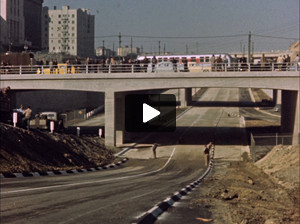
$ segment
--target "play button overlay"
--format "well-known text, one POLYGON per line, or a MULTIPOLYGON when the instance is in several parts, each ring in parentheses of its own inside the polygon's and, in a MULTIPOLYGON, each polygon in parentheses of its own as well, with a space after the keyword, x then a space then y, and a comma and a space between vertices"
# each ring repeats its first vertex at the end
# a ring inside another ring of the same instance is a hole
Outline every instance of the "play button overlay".
POLYGON ((150 120, 151 120, 159 115, 160 115, 160 111, 157 110, 150 106, 145 103, 143 103, 143 123, 145 123, 149 121, 150 120))
POLYGON ((175 95, 171 94, 129 94, 125 96, 125 130, 128 132, 165 132, 174 131, 176 128, 176 99, 175 95))

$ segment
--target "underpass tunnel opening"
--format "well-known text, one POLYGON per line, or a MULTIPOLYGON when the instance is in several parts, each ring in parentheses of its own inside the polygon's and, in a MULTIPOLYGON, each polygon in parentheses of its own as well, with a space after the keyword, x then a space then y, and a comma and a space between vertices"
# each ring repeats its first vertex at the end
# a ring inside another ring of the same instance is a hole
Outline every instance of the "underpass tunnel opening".
POLYGON ((31 105, 34 114, 41 111, 55 111, 59 113, 73 110, 81 108, 86 108, 87 112, 104 104, 104 93, 102 92, 77 91, 71 90, 44 90, 18 90, 12 91, 11 100, 12 101, 11 106, 13 108, 18 108, 22 103, 24 106, 31 105))
MULTIPOLYGON (((271 103, 266 106, 264 104, 262 108, 269 108, 268 110, 276 113, 276 119, 271 119, 266 123, 275 121, 276 124, 259 126, 255 129, 270 135, 273 133, 288 132, 294 135, 299 135, 299 127, 295 124, 299 119, 299 111, 297 103, 296 103, 299 98, 299 94, 298 91, 275 90, 269 90, 268 98, 266 99, 271 103), (274 105, 277 106, 281 104, 281 100, 283 102, 282 111, 284 118, 280 117, 280 111, 273 111, 274 105)), ((190 137, 185 136, 180 138, 176 133, 167 133, 151 134, 154 136, 159 136, 161 144, 206 144, 208 140, 218 141, 218 144, 234 144, 249 145, 251 141, 250 132, 254 130, 252 129, 241 127, 234 127, 229 125, 221 127, 215 128, 214 134, 211 133, 213 128, 209 126, 197 127, 189 127, 193 131, 190 137), (241 136, 241 133, 245 133, 246 138, 241 136), (215 137, 217 132, 218 138, 215 137)), ((225 101, 212 101, 210 106, 201 105, 201 97, 196 96, 200 92, 205 93, 208 88, 189 88, 188 92, 184 89, 184 92, 190 94, 190 99, 193 98, 197 100, 200 104, 194 102, 192 106, 203 108, 203 107, 214 108, 219 107, 218 110, 225 110, 225 114, 228 118, 239 117, 238 119, 247 118, 247 122, 255 120, 262 121, 264 118, 260 110, 251 106, 249 109, 256 112, 246 112, 249 114, 243 115, 241 111, 245 112, 247 110, 247 106, 239 106, 240 101, 250 102, 254 102, 258 99, 261 101, 266 98, 254 96, 250 91, 255 93, 254 95, 260 92, 260 89, 253 90, 246 88, 238 88, 239 99, 228 103, 225 101), (226 108, 230 108, 235 107, 239 108, 238 112, 232 113, 226 112, 226 108), (247 117, 250 114, 253 118, 247 117)), ((121 92, 117 93, 113 93, 114 114, 108 120, 114 119, 115 123, 112 131, 113 144, 120 144, 139 141, 143 143, 147 143, 151 144, 154 140, 158 142, 157 137, 150 138, 151 140, 144 138, 147 133, 129 133, 125 131, 124 124, 125 123, 124 108, 125 103, 124 98, 129 92, 121 92)), ((181 94, 182 96, 182 88, 180 89, 172 89, 173 92, 177 92, 177 100, 181 94)), ((156 90, 156 91, 163 93, 165 90, 156 90)), ((141 91, 135 91, 135 93, 146 93, 141 91)), ((178 127, 176 129, 183 129, 187 127, 178 127)), ((151 94, 151 89, 146 92, 151 94)))
MULTIPOLYGON (((10 108, 9 113, 11 114, 22 105, 26 109, 29 105, 32 110, 32 119, 38 114, 42 112, 55 112, 65 120, 64 124, 65 128, 75 123, 86 119, 86 116, 88 112, 100 107, 100 106, 104 107, 104 92, 77 91, 71 90, 54 90, 40 89, 38 90, 12 90, 10 96, 10 108)), ((8 122, 11 123, 11 118, 8 122)))
MULTIPOLYGON (((182 136, 178 136, 178 132, 172 133, 161 133, 157 134, 153 133, 134 133, 126 132, 124 128, 124 113, 123 109, 125 104, 124 98, 128 93, 115 93, 114 98, 115 96, 115 128, 116 126, 115 135, 115 140, 117 145, 120 145, 124 143, 134 142, 139 141, 143 143, 151 144, 155 141, 159 141, 160 144, 206 144, 210 140, 216 141, 220 144, 234 144, 247 145, 248 142, 246 138, 240 134, 243 133, 243 129, 234 127, 226 126, 219 128, 211 127, 207 126, 201 127, 195 127, 189 128, 192 133, 190 138, 186 135, 182 136), (144 137, 149 134, 154 137, 149 140, 144 137), (216 137, 216 133, 220 136, 216 137), (229 141, 228 139, 233 139, 229 141)), ((235 112, 228 116, 229 113, 224 113, 224 119, 237 119, 237 122, 240 123, 240 119, 237 112, 235 112)), ((178 100, 181 94, 182 97, 182 89, 176 90, 167 90, 166 92, 174 91, 178 93, 177 98, 178 100)), ((195 88, 194 95, 200 92, 204 93, 207 89, 195 88)), ((177 127, 176 130, 183 130, 189 127, 177 127)), ((191 88, 187 91, 183 90, 191 95, 192 90, 191 88)))

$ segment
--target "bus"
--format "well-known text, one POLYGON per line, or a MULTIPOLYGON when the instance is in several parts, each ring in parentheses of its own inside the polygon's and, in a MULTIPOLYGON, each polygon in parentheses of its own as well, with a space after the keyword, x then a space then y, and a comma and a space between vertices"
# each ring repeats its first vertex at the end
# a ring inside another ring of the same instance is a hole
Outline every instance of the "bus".
MULTIPOLYGON (((156 58, 158 62, 167 62, 167 61, 171 62, 175 61, 180 64, 182 64, 187 63, 188 69, 191 72, 208 72, 212 71, 211 57, 214 55, 215 57, 215 62, 220 55, 221 58, 223 62, 225 57, 228 61, 226 67, 229 69, 233 61, 231 56, 229 54, 225 53, 221 53, 219 54, 192 54, 170 55, 155 55, 156 58)), ((138 56, 137 59, 138 61, 142 61, 146 58, 151 62, 154 55, 146 55, 142 56, 138 56)), ((222 66, 223 70, 225 69, 225 65, 219 65, 222 66)))

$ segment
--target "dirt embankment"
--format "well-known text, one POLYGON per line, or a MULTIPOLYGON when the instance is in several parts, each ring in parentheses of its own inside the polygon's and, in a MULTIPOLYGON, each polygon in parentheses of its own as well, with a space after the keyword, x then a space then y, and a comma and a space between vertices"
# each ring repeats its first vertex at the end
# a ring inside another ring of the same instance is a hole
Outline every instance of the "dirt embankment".
POLYGON ((0 123, 0 134, 1 138, 0 151, 0 173, 11 172, 27 172, 42 171, 59 170, 78 169, 95 167, 111 163, 114 159, 113 153, 117 149, 113 148, 108 148, 104 146, 104 140, 97 137, 78 137, 74 135, 70 135, 45 132, 34 130, 29 131, 18 128, 13 128, 12 126, 0 123))
POLYGON ((296 224, 300 223, 300 217, 299 176, 299 146, 284 146, 280 145, 275 147, 262 159, 255 163, 244 161, 231 162, 225 167, 221 167, 216 164, 212 175, 205 182, 203 187, 196 199, 192 200, 191 207, 200 207, 208 210, 214 220, 212 223, 217 224, 229 223, 240 224, 296 224))

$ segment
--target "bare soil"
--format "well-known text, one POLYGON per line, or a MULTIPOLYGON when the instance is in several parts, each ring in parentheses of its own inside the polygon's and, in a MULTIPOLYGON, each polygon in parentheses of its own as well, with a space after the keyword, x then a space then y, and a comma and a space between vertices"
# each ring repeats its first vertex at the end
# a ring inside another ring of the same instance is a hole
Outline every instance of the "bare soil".
POLYGON ((15 128, 6 124, 0 123, 0 134, 1 138, 0 151, 0 173, 10 172, 10 173, 33 172, 39 171, 62 170, 75 169, 90 168, 108 164, 114 161, 113 153, 118 150, 115 148, 108 148, 104 146, 104 140, 98 137, 79 137, 72 135, 44 132, 36 130, 30 130, 30 131, 19 128, 15 128))
MULTIPOLYGON (((194 199, 190 203, 190 207, 194 209, 197 208, 206 209, 208 213, 212 214, 212 223, 261 224, 296 224, 300 223, 300 209, 299 205, 300 201, 299 192, 299 146, 284 146, 280 145, 275 147, 262 159, 255 163, 248 161, 239 161, 231 162, 225 165, 217 164, 216 165, 212 174, 204 183, 194 199)), ((202 224, 208 222, 198 222, 202 224)))

